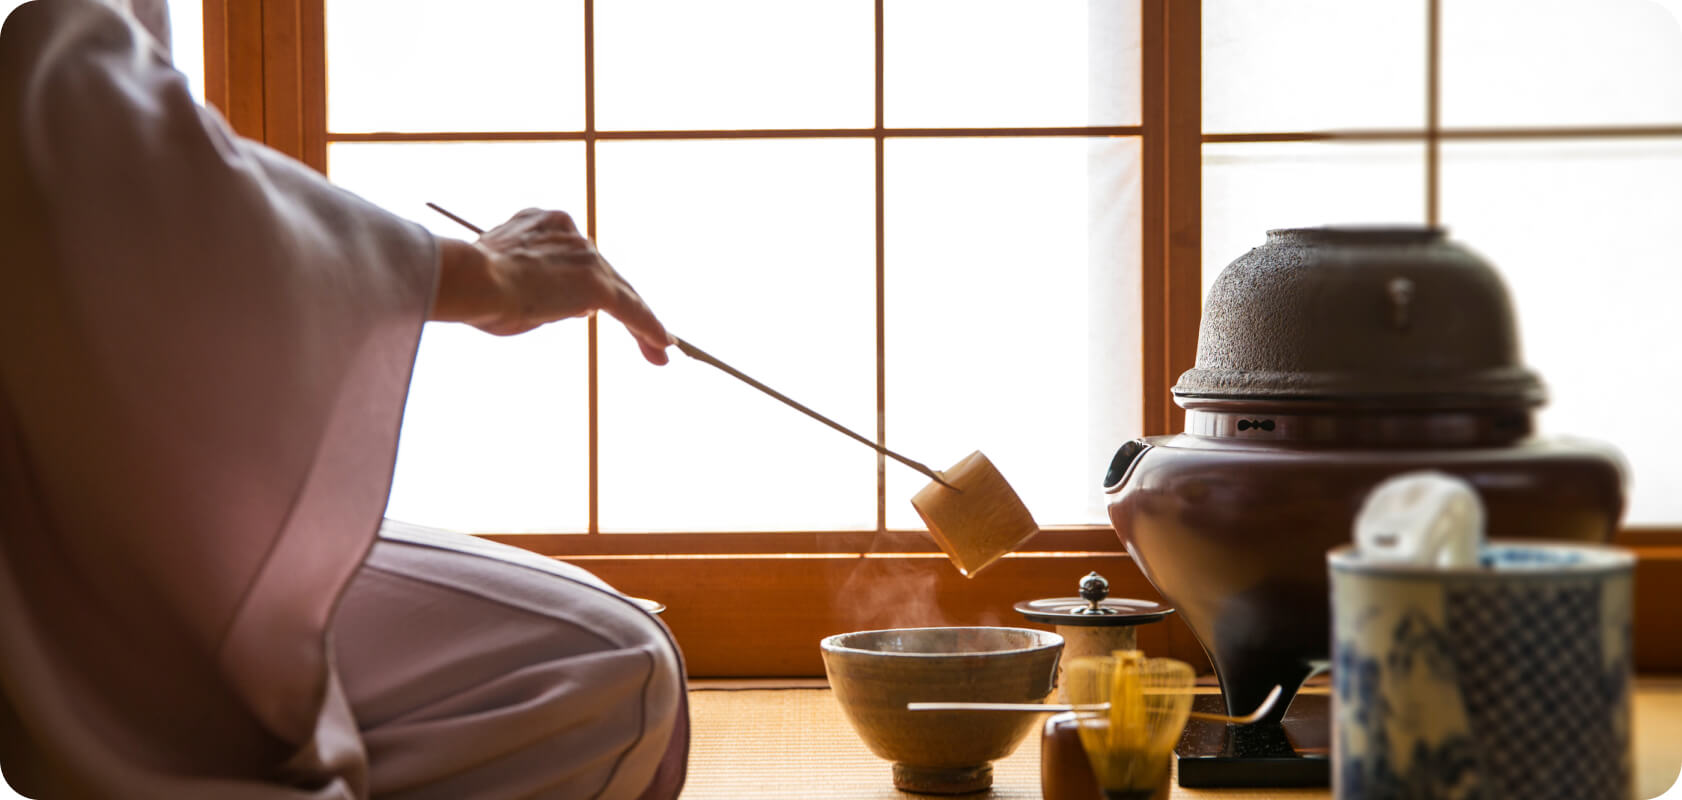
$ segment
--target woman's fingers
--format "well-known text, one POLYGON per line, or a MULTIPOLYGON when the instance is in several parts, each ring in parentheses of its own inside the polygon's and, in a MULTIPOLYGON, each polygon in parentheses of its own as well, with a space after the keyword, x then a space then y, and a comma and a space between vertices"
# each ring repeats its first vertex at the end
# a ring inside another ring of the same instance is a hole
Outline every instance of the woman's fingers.
POLYGON ((636 339, 645 359, 657 365, 669 362, 665 349, 673 343, 669 334, 633 288, 604 260, 566 212, 528 208, 482 236, 481 244, 506 256, 504 274, 510 276, 517 300, 514 317, 495 327, 510 332, 527 330, 550 321, 602 310, 621 322, 636 339))
POLYGON ((658 366, 663 366, 669 363, 669 356, 664 347, 654 347, 638 338, 637 343, 642 352, 645 359, 651 363, 658 366))
POLYGON ((570 215, 563 211, 532 208, 527 208, 516 214, 509 222, 514 223, 522 223, 538 230, 555 230, 577 234, 579 230, 570 215))
POLYGON ((605 258, 599 258, 600 264, 617 284, 622 287, 625 295, 623 302, 628 310, 629 317, 616 316, 637 338, 646 359, 657 365, 665 365, 669 360, 664 350, 674 344, 675 340, 659 321, 634 289, 605 258))
POLYGON ((562 248, 594 252, 594 246, 586 237, 575 231, 568 231, 555 228, 549 228, 541 229, 535 228, 520 234, 519 241, 526 246, 534 246, 545 245, 562 248))
POLYGON ((665 351, 672 343, 672 338, 654 314, 631 287, 611 272, 611 267, 606 267, 610 272, 610 283, 607 294, 610 299, 602 304, 601 309, 623 324, 636 339, 644 356, 651 364, 663 365, 670 361, 665 351))

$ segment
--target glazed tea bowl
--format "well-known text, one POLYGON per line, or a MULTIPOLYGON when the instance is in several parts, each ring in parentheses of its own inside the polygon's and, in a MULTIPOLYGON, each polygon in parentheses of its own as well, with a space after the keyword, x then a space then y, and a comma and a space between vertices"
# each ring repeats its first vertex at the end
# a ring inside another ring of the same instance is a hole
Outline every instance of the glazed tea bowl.
POLYGON ((1009 755, 1040 721, 1036 714, 1005 714, 970 711, 908 711, 908 702, 1042 702, 1053 690, 1063 639, 1057 634, 1033 629, 986 627, 894 629, 845 633, 823 639, 821 648, 831 688, 853 728, 873 753, 892 762, 894 787, 906 791, 934 794, 959 794, 985 790, 992 785, 992 761, 1009 755))

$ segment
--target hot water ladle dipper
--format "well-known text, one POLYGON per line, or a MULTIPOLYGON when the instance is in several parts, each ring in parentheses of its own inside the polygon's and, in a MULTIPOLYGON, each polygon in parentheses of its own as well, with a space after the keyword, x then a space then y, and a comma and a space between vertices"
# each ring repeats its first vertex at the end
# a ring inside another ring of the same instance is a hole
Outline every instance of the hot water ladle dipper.
MULTIPOLYGON (((921 463, 901 455, 855 432, 732 367, 680 338, 673 336, 673 342, 684 355, 710 365, 867 446, 887 457, 891 458, 924 475, 945 488, 961 493, 961 489, 949 482, 943 474, 921 463)), ((484 229, 432 202, 426 202, 428 207, 477 234, 484 234, 484 229)))

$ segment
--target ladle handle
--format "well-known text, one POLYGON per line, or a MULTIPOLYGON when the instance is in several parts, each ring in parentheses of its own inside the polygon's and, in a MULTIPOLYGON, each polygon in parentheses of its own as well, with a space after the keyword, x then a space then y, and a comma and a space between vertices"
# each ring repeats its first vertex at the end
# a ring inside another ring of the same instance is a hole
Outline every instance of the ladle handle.
POLYGON ((433 210, 466 228, 476 234, 482 235, 485 231, 480 227, 455 214, 432 202, 429 201, 424 204, 433 210))
MULTIPOLYGON (((1083 704, 1001 703, 977 702, 909 702, 906 709, 912 711, 993 711, 1037 713, 1077 711, 1107 711, 1110 703, 1083 704)), ((1282 694, 1282 686, 1276 685, 1257 708, 1248 715, 1238 716, 1193 711, 1189 713, 1189 718, 1240 725, 1249 725, 1261 720, 1269 713, 1282 694)), ((1218 690, 1189 689, 1185 690, 1145 690, 1143 694, 1216 694, 1218 690)))
MULTIPOLYGON (((942 475, 923 464, 903 456, 855 432, 745 374, 679 338, 674 336, 674 343, 686 356, 708 364, 740 380, 791 407, 870 447, 885 456, 894 459, 931 479, 942 486, 957 492, 962 491, 946 481, 942 475)), ((425 202, 428 207, 477 234, 483 234, 485 230, 432 202, 425 202)))
POLYGON ((689 357, 710 365, 828 426, 930 478, 937 483, 955 491, 961 491, 946 481, 942 475, 923 464, 903 456, 851 430, 734 368, 678 337, 673 336, 674 341, 679 350, 689 357))

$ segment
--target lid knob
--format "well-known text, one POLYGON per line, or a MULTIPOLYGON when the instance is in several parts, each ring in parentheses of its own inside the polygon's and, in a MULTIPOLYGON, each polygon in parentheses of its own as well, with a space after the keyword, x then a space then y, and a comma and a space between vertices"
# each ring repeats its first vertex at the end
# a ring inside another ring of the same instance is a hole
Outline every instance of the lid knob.
POLYGON ((1072 609, 1072 613, 1079 614, 1112 614, 1117 613, 1114 609, 1102 606, 1102 601, 1108 597, 1109 589, 1108 581, 1094 570, 1081 579, 1079 586, 1079 596, 1089 604, 1083 608, 1072 609))
POLYGON ((1059 626, 1060 634, 1063 626, 1092 627, 1122 627, 1155 622, 1174 610, 1156 601, 1109 597, 1110 584, 1102 575, 1094 571, 1079 580, 1079 597, 1060 597, 1018 602, 1013 608, 1032 621, 1059 626))

